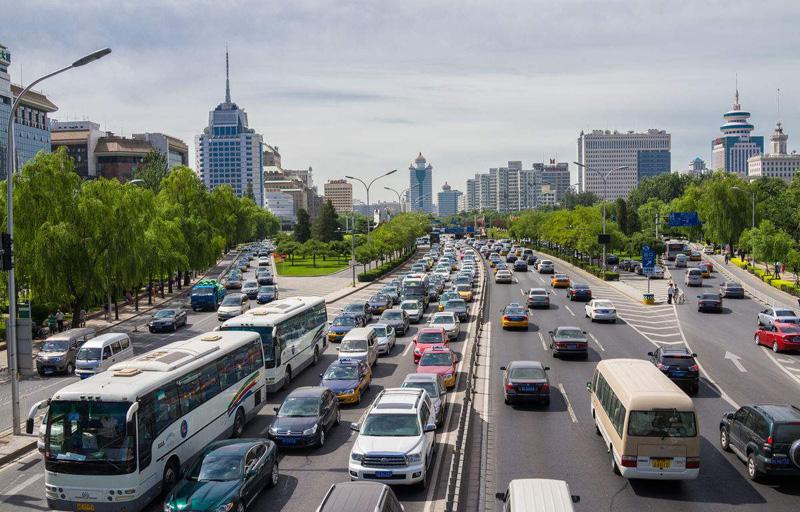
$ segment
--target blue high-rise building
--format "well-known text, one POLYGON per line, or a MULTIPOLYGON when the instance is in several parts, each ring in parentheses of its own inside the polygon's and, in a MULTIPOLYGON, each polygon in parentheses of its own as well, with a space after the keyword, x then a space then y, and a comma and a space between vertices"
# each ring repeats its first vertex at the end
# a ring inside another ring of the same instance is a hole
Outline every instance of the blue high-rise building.
MULTIPOLYGON (((57 107, 39 92, 29 91, 24 96, 15 113, 14 134, 14 150, 16 157, 15 164, 17 171, 29 160, 41 151, 49 154, 51 147, 50 120, 48 114, 56 111, 57 107)), ((8 70, 11 60, 11 54, 8 48, 0 44, 0 179, 5 179, 7 174, 8 156, 8 124, 11 114, 11 106, 14 100, 22 91, 21 87, 11 84, 8 70)))
POLYGON ((431 165, 427 163, 425 157, 420 152, 413 165, 409 166, 409 174, 410 182, 408 196, 410 207, 412 211, 421 211, 429 214, 433 213, 432 169, 431 165))
POLYGON ((752 136, 751 132, 755 129, 749 122, 750 113, 740 108, 738 85, 735 94, 733 109, 724 114, 725 124, 719 129, 724 133, 722 137, 717 138, 712 141, 712 171, 723 170, 730 173, 735 173, 745 177, 748 173, 748 159, 752 156, 762 154, 764 150, 764 141, 763 136, 752 136))
POLYGON ((209 190, 222 185, 230 185, 238 197, 244 197, 251 187, 257 205, 264 207, 264 182, 262 156, 263 137, 248 126, 248 118, 244 110, 231 101, 229 77, 228 55, 226 50, 226 100, 209 113, 209 124, 201 135, 195 136, 197 170, 200 178, 209 190))

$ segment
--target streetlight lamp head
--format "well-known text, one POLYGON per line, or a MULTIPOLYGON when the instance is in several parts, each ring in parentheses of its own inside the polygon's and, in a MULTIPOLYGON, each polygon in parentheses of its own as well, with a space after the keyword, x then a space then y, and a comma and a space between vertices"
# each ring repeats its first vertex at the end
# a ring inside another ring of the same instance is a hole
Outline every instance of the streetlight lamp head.
POLYGON ((109 48, 104 48, 81 58, 75 61, 72 65, 72 67, 78 67, 82 66, 99 59, 111 53, 112 50, 109 48))
POLYGON ((144 180, 140 179, 135 179, 125 182, 128 184, 132 184, 136 185, 144 183, 144 180))
POLYGON ((397 172, 397 169, 395 169, 391 171, 386 174, 387 176, 396 172, 397 172))
POLYGON ((345 176, 345 178, 350 179, 355 179, 354 177, 350 176, 345 176))
POLYGON ((575 161, 576 162, 572 162, 576 165, 581 167, 585 167, 585 165, 575 161))

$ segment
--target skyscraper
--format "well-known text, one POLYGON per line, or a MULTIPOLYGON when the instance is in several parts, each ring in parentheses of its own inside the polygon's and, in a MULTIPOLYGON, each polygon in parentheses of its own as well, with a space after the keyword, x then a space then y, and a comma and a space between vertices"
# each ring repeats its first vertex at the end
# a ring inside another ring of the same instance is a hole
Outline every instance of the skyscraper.
POLYGON ((763 153, 764 147, 763 136, 751 136, 754 126, 748 122, 750 113, 741 109, 739 98, 739 93, 737 84, 733 109, 724 114, 725 124, 719 129, 724 133, 722 137, 717 138, 712 141, 712 171, 720 170, 745 176, 748 172, 748 159, 752 156, 763 153))
POLYGON ((581 132, 577 142, 577 162, 585 166, 577 168, 577 180, 580 190, 591 192, 602 198, 612 200, 620 197, 627 198, 628 193, 643 179, 670 172, 671 148, 671 135, 662 130, 650 129, 645 132, 629 131, 625 133, 607 130, 594 130, 590 133, 581 132), (605 186, 600 175, 608 175, 605 186), (609 172, 623 166, 628 167, 609 174, 609 172))
POLYGON ((324 184, 324 200, 330 200, 334 208, 338 214, 350 214, 353 210, 353 188, 352 184, 343 179, 330 180, 324 184))
POLYGON ((428 164, 425 158, 420 152, 414 163, 409 168, 410 188, 408 194, 411 211, 421 211, 429 214, 433 214, 432 166, 428 164))
POLYGON ((248 126, 247 113, 231 101, 229 75, 228 54, 226 49, 226 88, 225 101, 209 113, 209 124, 201 135, 195 136, 197 170, 200 178, 209 190, 221 185, 230 185, 238 197, 243 197, 251 188, 257 205, 263 207, 264 180, 262 158, 263 137, 248 126))
POLYGON ((541 163, 533 163, 533 168, 539 175, 541 186, 547 189, 550 194, 547 200, 556 203, 560 203, 564 201, 568 190, 571 184, 568 163, 556 163, 556 159, 550 159, 549 164, 541 163))
POLYGON ((460 191, 452 189, 452 187, 446 183, 442 186, 442 191, 438 193, 438 212, 439 216, 453 215, 459 212, 458 201, 459 201, 459 197, 463 195, 460 191))

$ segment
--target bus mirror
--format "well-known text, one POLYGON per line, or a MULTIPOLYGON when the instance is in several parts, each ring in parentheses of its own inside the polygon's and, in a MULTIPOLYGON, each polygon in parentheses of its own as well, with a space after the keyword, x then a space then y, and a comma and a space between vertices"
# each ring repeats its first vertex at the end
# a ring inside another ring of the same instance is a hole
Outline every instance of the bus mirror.
POLYGON ((587 382, 586 384, 587 390, 591 391, 591 382, 587 382))
POLYGON ((139 407, 139 403, 138 402, 134 402, 129 408, 126 414, 126 424, 131 422, 133 420, 134 414, 138 411, 139 407))
POLYGON ((26 421, 26 433, 29 434, 33 434, 34 420, 33 418, 28 418, 26 421))
POLYGON ((580 496, 576 495, 572 495, 571 498, 572 502, 575 503, 579 503, 580 501, 580 496))
POLYGON ((501 501, 505 502, 505 493, 503 492, 497 492, 495 495, 496 499, 501 501))

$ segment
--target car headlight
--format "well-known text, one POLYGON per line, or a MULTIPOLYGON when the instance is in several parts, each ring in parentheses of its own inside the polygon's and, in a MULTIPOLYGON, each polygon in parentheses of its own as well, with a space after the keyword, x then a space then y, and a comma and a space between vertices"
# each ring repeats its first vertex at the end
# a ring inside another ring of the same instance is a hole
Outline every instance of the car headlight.
POLYGON ((354 388, 352 389, 345 390, 343 394, 348 395, 354 394, 355 390, 354 388))
POLYGON ((269 428, 269 434, 276 435, 278 431, 276 427, 272 425, 269 428))
POLYGON ((446 374, 444 377, 444 379, 451 379, 453 376, 453 374, 446 374))
POLYGON ((421 458, 421 456, 418 452, 414 454, 410 454, 406 455, 406 460, 407 464, 408 464, 416 462, 420 462, 421 458))
POLYGON ((351 460, 357 462, 361 462, 363 459, 364 455, 360 453, 353 451, 355 452, 351 452, 351 460))
POLYGON ((170 503, 165 502, 163 506, 163 512, 172 512, 172 507, 168 504, 170 503))
POLYGON ((230 511, 233 507, 233 501, 229 503, 225 504, 218 507, 215 512, 226 512, 230 511))
POLYGON ((307 429, 303 431, 303 435, 312 435, 316 433, 318 429, 317 425, 316 424, 311 428, 307 429))

